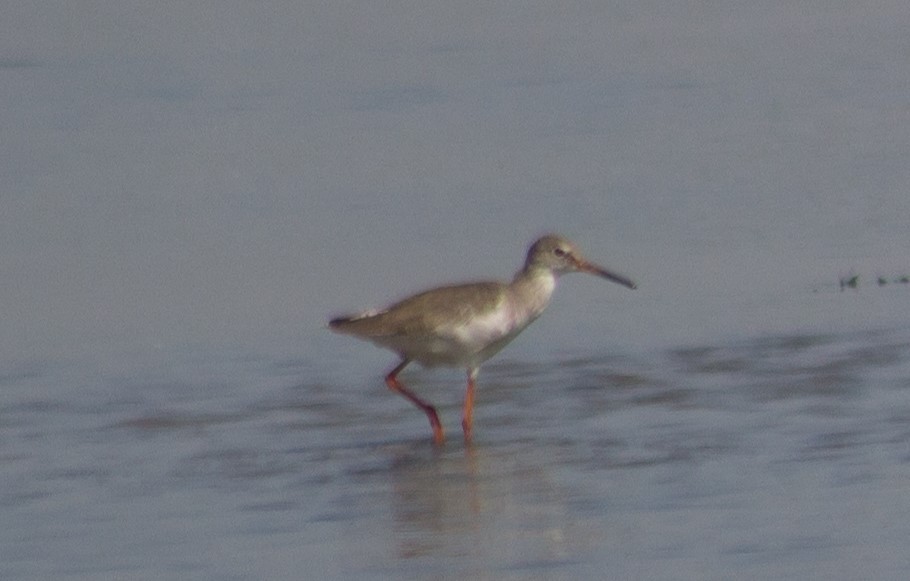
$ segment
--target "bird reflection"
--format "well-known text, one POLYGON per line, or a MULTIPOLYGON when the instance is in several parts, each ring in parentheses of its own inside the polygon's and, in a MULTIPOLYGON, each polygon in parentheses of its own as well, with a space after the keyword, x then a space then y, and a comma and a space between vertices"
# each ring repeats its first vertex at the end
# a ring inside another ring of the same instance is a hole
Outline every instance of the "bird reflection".
POLYGON ((535 567, 560 565, 567 557, 569 539, 576 538, 582 546, 588 542, 578 536, 578 519, 574 518, 566 502, 574 496, 555 483, 537 461, 526 462, 518 459, 505 448, 500 448, 494 453, 483 447, 469 445, 461 451, 423 455, 398 457, 391 468, 392 511, 396 558, 401 559, 475 557, 468 561, 460 560, 457 568, 470 575, 473 561, 488 572, 491 562, 507 568, 533 562, 535 567))

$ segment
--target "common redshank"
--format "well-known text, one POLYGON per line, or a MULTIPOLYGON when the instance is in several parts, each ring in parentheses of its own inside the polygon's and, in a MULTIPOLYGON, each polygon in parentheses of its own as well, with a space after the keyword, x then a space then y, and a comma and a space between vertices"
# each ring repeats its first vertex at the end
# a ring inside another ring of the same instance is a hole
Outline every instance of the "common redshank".
POLYGON ((441 444, 444 440, 444 431, 435 408, 407 389, 397 376, 413 360, 427 367, 441 366, 466 368, 467 372, 467 388, 463 406, 462 424, 465 441, 470 442, 472 436, 475 384, 480 366, 509 343, 544 311, 550 300, 559 275, 572 272, 588 272, 632 289, 637 287, 632 280, 586 260, 574 244, 561 236, 549 234, 532 243, 523 267, 508 284, 499 282, 482 282, 439 287, 409 297, 382 310, 335 318, 329 322, 329 328, 339 333, 352 335, 397 353, 402 360, 385 376, 386 385, 409 400, 426 414, 432 427, 434 443, 441 444))

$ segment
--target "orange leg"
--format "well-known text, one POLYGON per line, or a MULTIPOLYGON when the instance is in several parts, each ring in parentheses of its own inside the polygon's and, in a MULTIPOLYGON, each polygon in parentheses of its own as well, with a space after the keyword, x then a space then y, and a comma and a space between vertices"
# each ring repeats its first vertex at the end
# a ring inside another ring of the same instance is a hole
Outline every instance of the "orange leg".
POLYGON ((464 403, 462 424, 465 442, 470 442, 472 438, 473 420, 473 413, 475 386, 475 381, 477 374, 477 369, 468 369, 467 388, 464 403))
POLYGON ((405 388, 401 382, 397 379, 397 375, 410 363, 410 359, 405 359, 386 376, 385 380, 388 387, 392 390, 400 394, 409 400, 415 405, 425 412, 430 422, 433 432, 433 437, 434 443, 438 445, 444 443, 444 432, 436 410, 435 408, 422 400, 405 388))

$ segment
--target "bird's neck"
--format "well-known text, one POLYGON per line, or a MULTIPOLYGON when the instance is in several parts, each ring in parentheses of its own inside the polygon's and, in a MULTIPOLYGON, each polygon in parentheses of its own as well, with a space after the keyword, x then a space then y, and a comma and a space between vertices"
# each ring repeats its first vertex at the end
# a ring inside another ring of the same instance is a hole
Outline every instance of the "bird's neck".
POLYGON ((542 313, 549 303, 556 286, 556 276, 551 270, 544 268, 527 267, 516 274, 509 287, 512 306, 521 319, 525 319, 528 323, 534 320, 542 313))

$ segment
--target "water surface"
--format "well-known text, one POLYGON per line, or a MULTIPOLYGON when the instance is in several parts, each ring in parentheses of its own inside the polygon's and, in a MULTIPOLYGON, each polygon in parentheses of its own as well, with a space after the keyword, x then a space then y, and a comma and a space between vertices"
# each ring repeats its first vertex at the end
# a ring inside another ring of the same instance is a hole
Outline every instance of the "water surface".
POLYGON ((907 579, 910 346, 907 225, 910 221, 910 55, 907 2, 840 3, 587 2, 358 6, 336 1, 94 2, 9 5, 0 24, 0 391, 0 579, 295 579, 326 578, 907 579), (589 257, 638 281, 635 293, 582 275, 564 278, 548 312, 480 373, 474 445, 466 450, 458 435, 463 373, 409 369, 402 379, 441 409, 450 442, 433 449, 425 417, 381 384, 393 356, 323 329, 331 315, 381 305, 436 283, 512 276, 532 239, 551 229, 576 240, 589 257))
POLYGON ((209 357, 156 376, 79 378, 79 369, 26 369, 4 378, 0 418, 0 454, 4 463, 0 501, 6 525, 0 535, 3 578, 308 578, 314 575, 336 578, 575 578, 587 575, 641 579, 802 578, 903 578, 910 570, 906 481, 910 473, 910 336, 904 331, 779 336, 658 351, 538 361, 506 358, 485 368, 479 392, 474 445, 465 448, 458 435, 461 378, 418 371, 404 375, 424 395, 439 403, 450 438, 443 448, 432 447, 424 415, 383 388, 379 374, 347 373, 347 380, 313 381, 311 365, 303 361, 209 357))

